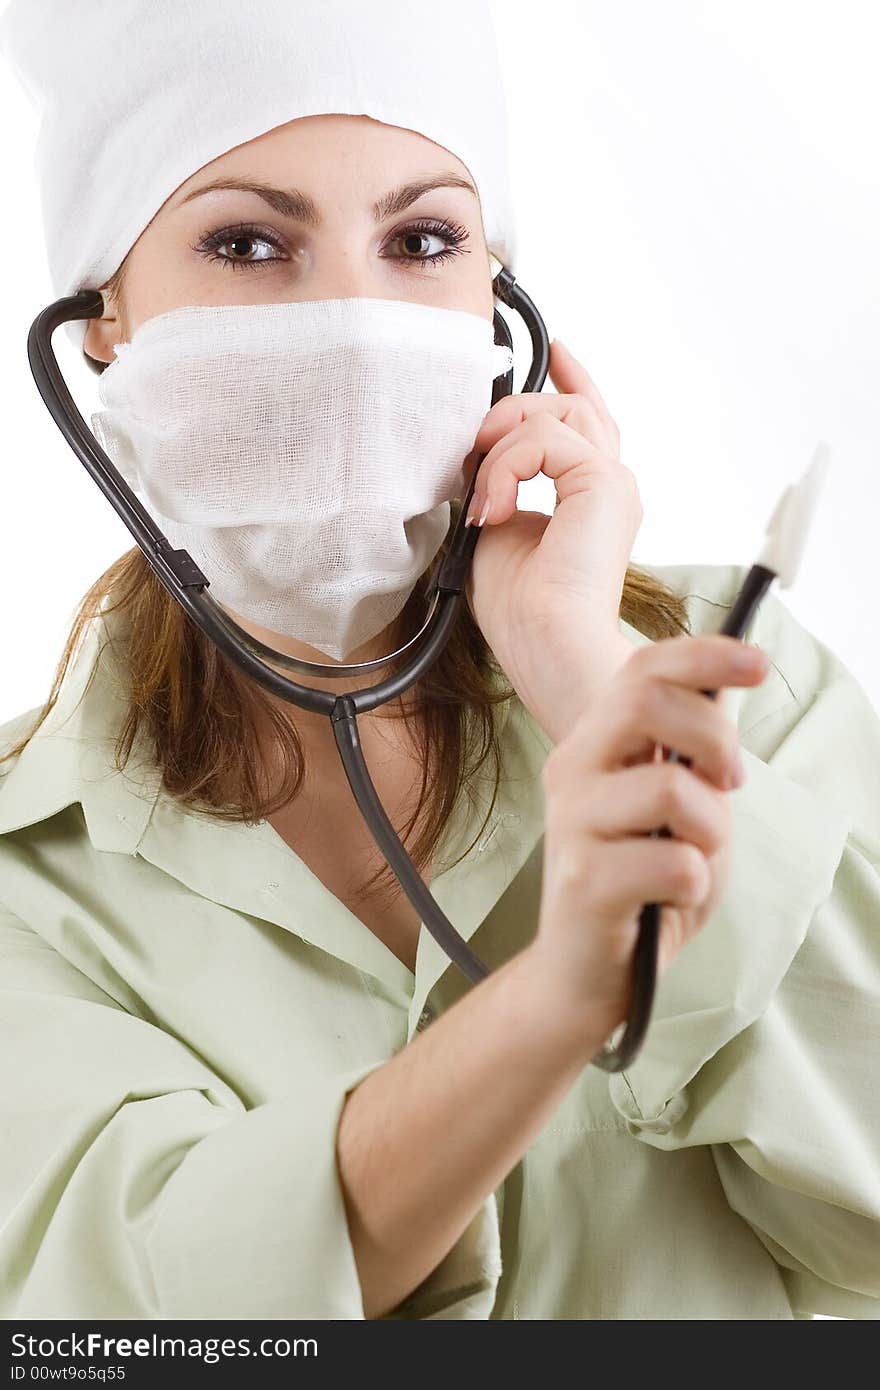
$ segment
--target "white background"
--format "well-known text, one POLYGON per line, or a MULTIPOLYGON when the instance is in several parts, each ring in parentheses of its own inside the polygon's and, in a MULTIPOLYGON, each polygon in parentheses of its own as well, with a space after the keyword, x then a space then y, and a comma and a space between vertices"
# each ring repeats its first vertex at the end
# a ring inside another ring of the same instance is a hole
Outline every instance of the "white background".
MULTIPOLYGON (((749 563, 759 554, 767 519, 785 485, 802 474, 820 438, 831 445, 831 472, 795 587, 775 591, 805 625, 842 658, 880 708, 880 648, 875 594, 880 445, 877 402, 880 204, 876 135, 880 122, 876 63, 879 12, 868 0, 742 0, 591 3, 587 0, 495 1, 508 92, 512 173, 518 220, 517 276, 546 317, 551 336, 560 336, 587 367, 622 431, 622 458, 638 478, 646 516, 632 556, 635 563, 749 563)), ((33 163, 34 116, 6 68, 0 80, 5 188, 4 299, 0 344, 5 439, 0 476, 2 632, 0 723, 43 702, 77 602, 100 572, 134 542, 61 437, 36 391, 24 349, 34 315, 51 300, 33 163)), ((53 340, 67 382, 84 415, 98 406, 96 382, 59 329, 53 340)), ((553 510, 552 484, 542 478, 521 488, 520 505, 553 510)))

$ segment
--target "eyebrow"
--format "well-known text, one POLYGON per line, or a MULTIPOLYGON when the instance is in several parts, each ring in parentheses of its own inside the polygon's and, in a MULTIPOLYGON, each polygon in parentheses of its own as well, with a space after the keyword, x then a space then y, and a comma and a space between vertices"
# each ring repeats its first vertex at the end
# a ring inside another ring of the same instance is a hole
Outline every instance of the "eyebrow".
MULTIPOLYGON (((261 197, 279 214, 307 225, 318 227, 322 219, 318 206, 310 196, 295 188, 283 190, 261 182, 243 178, 218 178, 191 191, 179 201, 178 207, 205 193, 221 189, 249 192, 261 197)), ((477 198, 476 189, 470 181, 451 171, 423 177, 412 180, 385 194, 374 203, 372 209, 374 220, 378 222, 403 211, 425 193, 439 187, 460 187, 469 191, 477 198)))

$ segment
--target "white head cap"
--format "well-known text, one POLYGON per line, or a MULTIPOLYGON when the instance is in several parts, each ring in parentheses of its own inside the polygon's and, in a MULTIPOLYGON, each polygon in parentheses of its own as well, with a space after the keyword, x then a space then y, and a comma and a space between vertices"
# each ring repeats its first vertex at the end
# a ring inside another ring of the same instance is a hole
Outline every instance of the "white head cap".
MULTIPOLYGON (((260 0, 251 7, 232 0, 13 0, 0 17, 0 49, 38 110, 40 122, 35 161, 39 183, 51 279, 56 298, 104 284, 167 198, 190 176, 225 152, 297 117, 331 113, 360 114, 419 133, 448 150, 467 167, 479 194, 488 249, 509 269, 514 270, 515 240, 507 159, 507 118, 494 26, 488 0, 445 0, 427 21, 409 0, 260 0)), ((70 339, 82 349, 87 321, 66 324, 70 339)))

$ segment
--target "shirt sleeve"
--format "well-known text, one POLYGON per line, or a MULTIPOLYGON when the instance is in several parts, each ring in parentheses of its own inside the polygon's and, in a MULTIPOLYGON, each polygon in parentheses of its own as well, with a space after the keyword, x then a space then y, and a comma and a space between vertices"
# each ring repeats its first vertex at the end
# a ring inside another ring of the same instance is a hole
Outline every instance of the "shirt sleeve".
MULTIPOLYGON (((363 1319, 364 1311, 336 1161, 336 1132, 345 1096, 385 1058, 331 1076, 293 1076, 289 1093, 248 1109, 228 1084, 177 1037, 128 1012, 16 916, 0 907, 0 1059, 2 1130, 15 1140, 0 1147, 0 1307, 4 1318, 363 1319)), ((434 1272, 388 1317, 487 1318, 494 1300, 499 1260, 497 1211, 493 1194, 434 1272)))
POLYGON ((609 1077, 610 1098, 635 1137, 662 1150, 709 1144, 727 1200, 778 1263, 796 1315, 880 1319, 880 1099, 876 1083, 880 1036, 880 719, 857 680, 770 595, 757 639, 774 662, 787 697, 768 711, 766 691, 740 705, 739 729, 748 782, 731 797, 733 862, 728 889, 716 915, 674 960, 658 984, 655 1012, 642 1051, 627 1071, 609 1077))

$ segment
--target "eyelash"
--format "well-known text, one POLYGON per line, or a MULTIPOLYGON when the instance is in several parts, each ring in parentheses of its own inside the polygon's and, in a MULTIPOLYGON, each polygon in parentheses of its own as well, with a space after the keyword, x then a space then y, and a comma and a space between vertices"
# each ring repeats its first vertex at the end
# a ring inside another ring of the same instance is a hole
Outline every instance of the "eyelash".
MULTIPOLYGON (((237 237, 246 237, 267 242, 279 251, 283 249, 278 239, 264 228, 251 224, 242 223, 215 231, 205 231, 192 249, 211 261, 218 261, 234 270, 239 269, 261 268, 277 263, 281 258, 277 256, 257 261, 249 261, 218 254, 217 249, 237 237)), ((449 244, 446 250, 426 256, 395 256, 391 258, 419 266, 438 265, 461 253, 468 236, 468 231, 457 223, 423 219, 406 226, 393 237, 394 242, 413 233, 426 233, 443 236, 449 244)))

